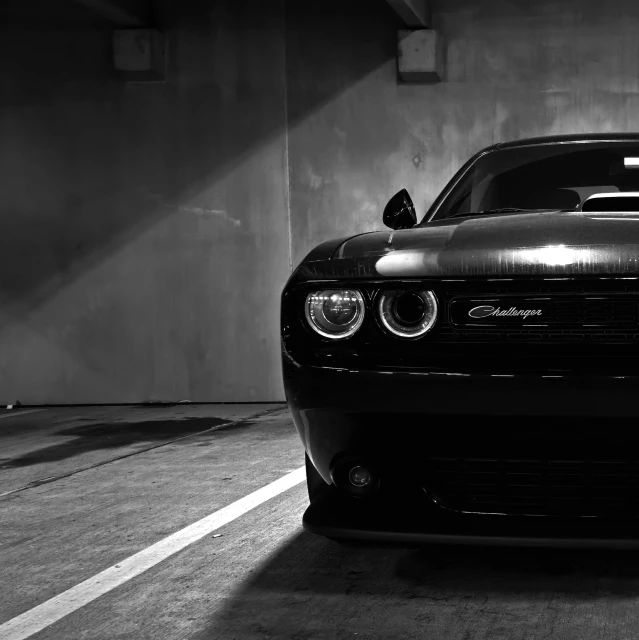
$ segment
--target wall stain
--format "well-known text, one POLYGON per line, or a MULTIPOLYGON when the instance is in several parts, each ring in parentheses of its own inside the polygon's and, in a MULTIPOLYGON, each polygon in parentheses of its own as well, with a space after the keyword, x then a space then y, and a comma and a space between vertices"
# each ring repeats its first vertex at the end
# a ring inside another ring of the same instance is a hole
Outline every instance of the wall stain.
POLYGON ((190 205, 181 205, 166 201, 164 197, 158 193, 150 192, 145 189, 141 189, 140 192, 142 198, 164 208, 184 213, 193 213, 202 216, 210 216, 217 217, 227 222, 236 227, 240 227, 242 223, 241 220, 231 217, 226 210, 222 209, 207 208, 190 205))

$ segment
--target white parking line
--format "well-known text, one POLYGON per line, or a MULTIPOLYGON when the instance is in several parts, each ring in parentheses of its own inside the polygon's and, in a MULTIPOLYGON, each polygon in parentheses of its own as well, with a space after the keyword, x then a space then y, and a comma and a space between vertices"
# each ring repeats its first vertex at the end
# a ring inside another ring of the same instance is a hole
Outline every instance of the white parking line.
POLYGON ((66 616, 142 573, 150 568, 272 498, 300 483, 305 479, 305 467, 300 467, 275 481, 171 535, 158 542, 26 612, 0 625, 0 639, 5 640, 23 640, 53 624, 66 616))
POLYGON ((5 418, 16 417, 36 412, 44 411, 44 409, 32 409, 30 410, 21 411, 19 410, 7 410, 7 413, 3 414, 0 414, 0 420, 5 418))

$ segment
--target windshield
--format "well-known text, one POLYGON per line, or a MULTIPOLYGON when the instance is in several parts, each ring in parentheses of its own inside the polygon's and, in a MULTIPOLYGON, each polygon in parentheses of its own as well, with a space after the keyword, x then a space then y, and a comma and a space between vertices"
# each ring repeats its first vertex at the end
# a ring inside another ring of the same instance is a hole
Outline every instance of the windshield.
MULTIPOLYGON (((564 143, 542 144, 491 151, 479 157, 463 175, 443 200, 434 203, 435 214, 432 221, 458 216, 492 212, 520 210, 575 210, 584 199, 595 193, 615 193, 627 191, 639 191, 639 147, 638 143, 610 142, 564 143)), ((431 210, 420 224, 426 223, 432 214, 431 210)))

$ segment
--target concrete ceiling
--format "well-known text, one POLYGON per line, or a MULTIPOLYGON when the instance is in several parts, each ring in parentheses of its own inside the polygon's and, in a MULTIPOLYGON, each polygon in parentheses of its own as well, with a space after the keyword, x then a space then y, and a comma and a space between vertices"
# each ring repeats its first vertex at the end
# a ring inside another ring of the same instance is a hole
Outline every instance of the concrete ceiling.
POLYGON ((408 27, 415 28, 428 28, 430 25, 430 0, 387 0, 388 4, 392 7, 408 27))
POLYGON ((137 17, 148 15, 150 0, 4 0, 0 0, 0 20, 14 24, 49 24, 82 25, 113 22, 124 24, 126 20, 117 20, 117 15, 137 17))

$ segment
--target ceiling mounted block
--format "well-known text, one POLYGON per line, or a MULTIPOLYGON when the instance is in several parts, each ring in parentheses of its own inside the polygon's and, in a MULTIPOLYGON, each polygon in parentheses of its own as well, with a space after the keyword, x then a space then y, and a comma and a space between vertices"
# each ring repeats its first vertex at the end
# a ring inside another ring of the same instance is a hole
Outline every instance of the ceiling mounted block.
POLYGON ((398 32, 398 69, 400 78, 403 82, 414 83, 435 83, 443 80, 443 45, 441 37, 435 30, 424 29, 416 30, 402 30, 398 32))
POLYGON ((166 60, 164 36, 160 31, 153 29, 125 29, 114 31, 113 42, 115 67, 124 81, 141 82, 165 81, 166 60))

